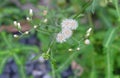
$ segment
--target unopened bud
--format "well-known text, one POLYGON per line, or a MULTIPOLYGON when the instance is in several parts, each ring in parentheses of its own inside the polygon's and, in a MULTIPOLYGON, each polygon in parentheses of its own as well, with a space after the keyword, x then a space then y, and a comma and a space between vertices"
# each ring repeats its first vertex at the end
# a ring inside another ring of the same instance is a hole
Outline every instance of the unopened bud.
POLYGON ((77 50, 79 51, 80 49, 78 46, 77 50))
POLYGON ((14 21, 13 23, 16 27, 17 25, 17 21, 14 21))
POLYGON ((87 37, 91 36, 90 35, 90 33, 88 33, 84 36, 87 37))
POLYGON ((20 31, 21 30, 21 26, 20 23, 17 23, 17 27, 20 31))
POLYGON ((90 44, 90 40, 88 39, 87 38, 84 42, 86 45, 90 44))
POLYGON ((29 34, 29 31, 26 31, 25 34, 29 34))
POLYGON ((89 28, 87 31, 87 33, 90 33, 92 29, 93 28, 89 28))
POLYGON ((28 21, 32 20, 28 17, 26 17, 26 20, 28 21))
POLYGON ((72 51, 71 47, 69 50, 68 48, 68 51, 72 51))
POLYGON ((20 37, 16 34, 14 34, 13 37, 15 38, 20 37))
POLYGON ((29 9, 29 12, 30 16, 33 16, 33 10, 31 9, 29 9))
POLYGON ((38 27, 35 25, 34 28, 35 29, 38 27))
POLYGON ((43 22, 45 23, 49 20, 46 19, 45 18, 43 22))

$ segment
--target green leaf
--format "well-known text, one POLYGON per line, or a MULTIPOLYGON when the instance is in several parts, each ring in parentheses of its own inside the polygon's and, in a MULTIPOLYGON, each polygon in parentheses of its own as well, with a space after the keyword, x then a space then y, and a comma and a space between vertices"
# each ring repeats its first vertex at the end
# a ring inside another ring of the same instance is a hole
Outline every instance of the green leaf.
POLYGON ((105 38, 103 42, 103 45, 106 49, 107 48, 110 46, 114 39, 116 34, 116 28, 110 28, 107 32, 105 38))
POLYGON ((14 54, 13 56, 14 56, 15 61, 17 64, 19 68, 19 73, 20 71, 21 78, 26 78, 26 76, 24 72, 26 72, 24 70, 24 66, 22 65, 24 65, 18 55, 14 54))
POLYGON ((8 55, 9 53, 10 52, 6 50, 4 51, 0 51, 0 56, 8 55))
POLYGON ((9 57, 5 57, 5 59, 4 57, 0 64, 0 75, 2 73, 2 69, 3 69, 8 58, 9 57))

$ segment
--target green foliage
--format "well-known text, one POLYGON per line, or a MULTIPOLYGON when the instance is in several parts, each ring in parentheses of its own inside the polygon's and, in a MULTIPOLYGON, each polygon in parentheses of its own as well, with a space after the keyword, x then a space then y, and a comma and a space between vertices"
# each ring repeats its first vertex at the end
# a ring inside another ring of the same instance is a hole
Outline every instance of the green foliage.
MULTIPOLYGON (((69 66, 73 60, 77 62, 78 65, 82 66, 83 70, 84 70, 81 76, 74 76, 77 78, 119 78, 120 74, 115 74, 114 71, 116 71, 119 67, 120 69, 120 61, 119 63, 120 55, 120 48, 119 50, 120 42, 119 30, 120 28, 120 20, 119 22, 120 16, 120 10, 118 0, 69 0, 69 2, 66 1, 68 0, 54 0, 51 2, 53 7, 54 8, 50 9, 48 7, 38 6, 40 10, 40 19, 36 19, 31 17, 32 19, 33 20, 28 22, 32 25, 30 32, 32 33, 37 32, 37 36, 38 38, 41 42, 41 46, 40 48, 42 52, 39 52, 39 47, 33 46, 29 46, 18 43, 19 38, 15 39, 10 33, 2 32, 0 34, 0 71, 2 71, 7 60, 11 57, 12 57, 16 60, 15 61, 19 67, 19 72, 21 76, 21 78, 26 78, 24 65, 27 60, 32 53, 33 52, 38 55, 34 58, 31 60, 35 60, 42 56, 47 60, 51 61, 51 65, 52 71, 49 73, 51 74, 53 78, 56 78, 56 76, 59 76, 61 72, 69 66), (61 21, 66 18, 73 18, 77 20, 79 25, 77 29, 72 32, 74 32, 71 38, 69 39, 64 43, 57 43, 55 39, 56 35, 60 30, 61 32, 61 21), (86 37, 86 32, 90 27, 93 28, 92 32, 91 32, 89 37, 86 37), (85 39, 90 39, 90 44, 88 45, 84 44, 85 39), (49 11, 48 12, 47 16, 43 16, 43 11, 45 10, 49 11), (48 21, 46 23, 42 22, 47 18, 48 21), (35 30, 34 25, 38 26, 35 30), (79 46, 80 50, 76 50, 79 46), (70 52, 69 49, 73 49, 70 52)), ((25 12, 21 13, 21 10, 15 6, 12 5, 11 7, 7 6, 10 3, 6 0, 2 3, 4 4, 0 3, 0 7, 1 6, 5 8, 0 8, 0 18, 5 18, 0 20, 1 25, 5 24, 9 24, 13 22, 13 20, 25 19, 24 18, 25 16, 25 12)), ((38 0, 30 0, 33 4, 37 4, 38 0)), ((26 0, 20 0, 22 4, 26 4, 26 0)), ((23 31, 22 34, 21 38, 26 37, 26 36, 23 31)), ((26 16, 30 17, 27 13, 26 16)), ((76 73, 75 70, 72 72, 76 73)))
POLYGON ((110 28, 106 34, 106 36, 104 40, 103 45, 105 48, 108 48, 111 44, 115 38, 116 32, 116 28, 110 28))

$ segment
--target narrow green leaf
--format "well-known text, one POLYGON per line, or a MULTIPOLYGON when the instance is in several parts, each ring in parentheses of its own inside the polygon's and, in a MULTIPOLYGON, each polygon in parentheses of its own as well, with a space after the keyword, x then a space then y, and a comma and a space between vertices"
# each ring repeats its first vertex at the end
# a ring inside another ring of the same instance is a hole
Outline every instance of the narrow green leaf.
POLYGON ((0 64, 0 75, 2 73, 2 69, 3 69, 8 58, 7 56, 5 59, 4 57, 0 64))
POLYGON ((19 65, 21 65, 21 63, 19 58, 16 54, 12 55, 14 56, 15 62, 19 65))
POLYGON ((21 78, 26 78, 26 76, 24 72, 25 72, 24 69, 24 68, 23 64, 21 60, 18 56, 19 55, 14 54, 13 56, 14 56, 15 61, 17 64, 19 68, 19 73, 20 71, 21 78))
POLYGON ((103 45, 106 49, 107 48, 110 46, 114 39, 116 34, 116 28, 110 28, 107 32, 105 38, 103 42, 103 45))
POLYGON ((8 51, 0 51, 0 56, 3 56, 8 54, 10 52, 8 51))
POLYGON ((113 78, 113 56, 112 58, 113 53, 112 55, 113 52, 111 52, 111 49, 107 48, 103 50, 106 52, 106 59, 105 57, 106 61, 106 76, 105 74, 106 77, 104 78, 113 78))

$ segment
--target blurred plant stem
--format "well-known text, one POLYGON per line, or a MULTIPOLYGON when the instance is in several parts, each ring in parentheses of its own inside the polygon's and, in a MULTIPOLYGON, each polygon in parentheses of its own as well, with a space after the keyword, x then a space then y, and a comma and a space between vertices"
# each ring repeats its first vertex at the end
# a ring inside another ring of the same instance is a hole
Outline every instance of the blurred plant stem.
MULTIPOLYGON (((91 53, 92 56, 91 59, 92 68, 90 76, 90 78, 96 78, 96 74, 95 65, 95 55, 93 50, 91 53)), ((90 13, 86 14, 88 15, 88 19, 89 25, 93 30, 92 30, 93 32, 95 28, 93 22, 92 18, 92 14, 90 13)))
POLYGON ((112 71, 112 61, 111 52, 109 48, 105 48, 106 54, 106 59, 107 67, 107 71, 106 78, 113 78, 112 71))
POLYGON ((94 51, 91 52, 92 56, 91 60, 92 66, 92 70, 90 76, 90 78, 98 78, 96 77, 97 73, 96 75, 95 63, 95 56, 94 51))
POLYGON ((88 18, 89 26, 92 27, 93 30, 95 28, 93 22, 91 13, 86 14, 88 15, 88 18))
MULTIPOLYGON (((55 72, 55 68, 54 63, 51 63, 52 67, 52 78, 56 78, 55 72)), ((51 51, 51 61, 53 58, 53 53, 51 51)))
POLYGON ((113 78, 113 56, 111 56, 112 54, 111 50, 113 49, 110 48, 112 43, 114 40, 117 33, 116 32, 116 28, 109 28, 107 34, 106 32, 106 36, 103 43, 105 55, 106 56, 105 60, 106 58, 106 66, 107 64, 106 69, 106 74, 105 78, 113 78))
POLYGON ((17 54, 13 54, 13 56, 15 60, 15 61, 19 67, 20 71, 19 69, 20 76, 23 78, 26 78, 26 76, 24 72, 24 68, 23 64, 21 60, 17 54))
POLYGON ((120 23, 120 16, 119 5, 117 4, 119 4, 118 0, 115 0, 115 3, 116 11, 118 15, 118 20, 120 23))

